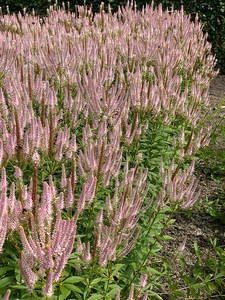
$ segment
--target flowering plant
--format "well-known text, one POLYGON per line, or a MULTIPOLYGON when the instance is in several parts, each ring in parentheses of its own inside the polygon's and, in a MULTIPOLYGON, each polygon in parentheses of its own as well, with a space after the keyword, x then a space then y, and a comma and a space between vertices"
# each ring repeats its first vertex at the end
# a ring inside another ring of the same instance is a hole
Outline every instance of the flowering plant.
POLYGON ((2 208, 0 216, 0 249, 2 253, 2 265, 10 281, 2 288, 2 293, 11 285, 11 296, 27 299, 32 295, 32 299, 67 299, 71 296, 75 299, 141 299, 145 299, 154 294, 154 284, 147 282, 151 272, 143 272, 150 255, 161 248, 156 237, 161 235, 167 217, 164 213, 168 208, 173 212, 180 207, 191 207, 199 197, 193 177, 194 160, 185 167, 198 149, 208 143, 210 130, 202 127, 201 123, 208 101, 209 82, 215 75, 214 69, 215 59, 210 53, 211 47, 202 33, 201 24, 191 22, 183 11, 164 12, 147 5, 142 11, 137 11, 134 4, 119 8, 117 13, 106 12, 102 3, 99 14, 93 16, 92 11, 85 6, 77 8, 77 13, 71 13, 57 7, 51 7, 46 18, 25 14, 1 16, 0 41, 0 108, 0 204, 2 208), (14 268, 7 269, 7 260, 13 251, 14 268), (24 283, 28 292, 23 293, 24 283), (158 233, 153 233, 158 225, 158 233), (137 276, 142 273, 140 281, 137 276))

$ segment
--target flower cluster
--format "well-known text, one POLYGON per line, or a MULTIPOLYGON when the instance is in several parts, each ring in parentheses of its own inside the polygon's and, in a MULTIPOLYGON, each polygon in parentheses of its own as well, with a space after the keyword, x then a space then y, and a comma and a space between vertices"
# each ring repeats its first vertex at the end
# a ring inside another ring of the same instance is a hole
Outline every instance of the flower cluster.
MULTIPOLYGON (((196 129, 209 99, 208 95, 209 81, 217 74, 214 70, 215 60, 210 53, 211 47, 202 32, 201 23, 192 23, 183 11, 163 12, 161 6, 157 9, 147 5, 142 11, 138 11, 128 4, 116 13, 105 13, 103 4, 99 13, 94 15, 86 6, 77 8, 77 13, 67 12, 63 9, 50 8, 45 18, 24 14, 0 16, 0 168, 1 172, 0 189, 0 252, 8 232, 18 232, 22 247, 19 267, 24 281, 29 291, 33 291, 38 280, 44 278, 43 294, 49 298, 53 293, 53 283, 58 281, 72 251, 77 249, 79 259, 87 266, 92 263, 102 266, 128 255, 139 236, 138 222, 149 187, 148 180, 148 170, 139 170, 139 160, 130 163, 123 152, 141 139, 154 121, 166 125, 184 120, 191 132, 188 136, 182 128, 178 141, 174 140, 174 148, 180 149, 178 163, 173 162, 166 171, 161 163, 162 184, 158 202, 162 207, 167 199, 181 203, 183 207, 192 206, 197 199, 196 185, 191 176, 194 164, 184 172, 179 171, 184 158, 192 155, 209 141, 209 129, 196 129), (96 220, 90 240, 76 238, 76 231, 82 227, 81 221, 85 216, 96 220), (98 192, 102 189, 108 189, 104 199, 98 200, 98 192), (14 166, 13 172, 7 181, 7 172, 11 172, 10 166, 14 166)), ((147 278, 143 276, 140 286, 145 287, 147 278)), ((129 299, 133 299, 134 289, 132 285, 129 299)), ((147 299, 147 291, 142 299, 147 299)), ((118 290, 116 300, 120 298, 118 290)))

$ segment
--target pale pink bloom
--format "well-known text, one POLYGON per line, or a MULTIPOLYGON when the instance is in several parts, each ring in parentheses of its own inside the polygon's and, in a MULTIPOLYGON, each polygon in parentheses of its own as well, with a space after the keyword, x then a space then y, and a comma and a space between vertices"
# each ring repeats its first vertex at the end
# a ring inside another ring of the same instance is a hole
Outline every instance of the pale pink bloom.
POLYGON ((129 296, 127 300, 134 300, 134 284, 132 284, 130 290, 129 296))
POLYGON ((7 291, 3 298, 1 299, 4 300, 8 300, 11 293, 11 290, 7 290, 7 291))
POLYGON ((51 297, 53 294, 53 285, 52 287, 53 281, 53 274, 51 270, 48 274, 46 283, 44 287, 43 288, 43 295, 48 296, 46 297, 51 297))
POLYGON ((60 186, 61 188, 65 188, 67 185, 66 170, 64 164, 62 164, 62 173, 61 177, 60 186))
POLYGON ((144 288, 147 284, 148 275, 146 274, 145 274, 141 276, 141 279, 139 285, 141 288, 144 288))
POLYGON ((185 248, 187 240, 187 234, 184 238, 183 242, 180 244, 177 250, 180 252, 183 252, 185 248))
POLYGON ((19 268, 21 272, 22 278, 24 281, 26 285, 29 292, 32 292, 38 279, 38 278, 37 274, 33 272, 28 263, 26 257, 22 251, 21 256, 21 258, 18 263, 19 264, 19 268))

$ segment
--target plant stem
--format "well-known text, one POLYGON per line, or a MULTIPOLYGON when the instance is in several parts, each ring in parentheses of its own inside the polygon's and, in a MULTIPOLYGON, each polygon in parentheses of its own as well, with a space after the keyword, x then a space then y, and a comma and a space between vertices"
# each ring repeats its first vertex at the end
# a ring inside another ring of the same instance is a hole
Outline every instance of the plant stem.
MULTIPOLYGON (((136 271, 131 281, 126 285, 124 289, 122 297, 123 295, 124 297, 127 290, 128 290, 136 278, 137 276, 141 271, 141 270, 145 264, 148 259, 149 256, 153 248, 156 244, 158 241, 157 237, 155 237, 155 239, 153 243, 151 245, 148 252, 147 253, 144 257, 144 258, 138 269, 136 271)), ((150 225, 146 235, 145 236, 146 239, 153 226, 160 211, 160 209, 158 206, 157 212, 156 212, 153 220, 152 221, 151 225, 150 225)), ((176 206, 175 206, 169 217, 164 225, 164 226, 161 231, 161 235, 165 229, 166 229, 168 225, 170 220, 172 219, 176 209, 176 206)))
POLYGON ((108 274, 107 275, 108 279, 104 295, 103 297, 105 297, 102 299, 106 299, 106 296, 108 292, 111 275, 112 267, 112 262, 111 261, 107 264, 109 265, 108 270, 108 274))

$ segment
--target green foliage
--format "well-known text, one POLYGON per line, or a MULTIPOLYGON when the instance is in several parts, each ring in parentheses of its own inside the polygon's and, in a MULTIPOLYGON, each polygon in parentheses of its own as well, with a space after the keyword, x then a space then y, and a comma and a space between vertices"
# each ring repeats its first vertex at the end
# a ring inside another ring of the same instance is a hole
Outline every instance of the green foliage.
POLYGON ((203 209, 204 207, 205 212, 213 218, 216 222, 220 223, 225 224, 225 186, 223 185, 219 191, 215 194, 213 199, 209 200, 207 196, 205 201, 199 201, 201 202, 197 205, 200 206, 200 204, 203 209))
POLYGON ((224 183, 225 179, 225 156, 223 146, 225 139, 224 115, 223 110, 223 106, 219 106, 214 108, 213 115, 209 118, 217 120, 214 125, 214 129, 211 136, 211 142, 209 146, 199 151, 198 156, 199 161, 198 166, 199 170, 205 175, 208 180, 212 180, 217 183, 220 183, 220 187, 212 197, 208 198, 208 197, 199 203, 199 205, 203 206, 207 214, 208 214, 215 220, 225 224, 225 201, 224 203, 225 196, 225 187, 224 183))
MULTIPOLYGON (((179 299, 178 296, 182 299, 223 299, 225 294, 224 285, 225 274, 224 272, 225 262, 223 245, 219 246, 217 244, 217 238, 211 241, 214 252, 211 256, 202 257, 202 253, 196 241, 195 241, 193 246, 194 250, 194 256, 193 265, 188 266, 184 255, 180 250, 175 250, 174 257, 168 259, 165 257, 162 258, 164 272, 160 273, 166 283, 166 291, 160 293, 156 296, 165 296, 173 300, 179 299), (177 264, 176 269, 179 273, 174 277, 174 264, 177 264), (187 266, 190 269, 187 273, 187 266)), ((157 297, 153 299, 165 299, 157 297)))
MULTIPOLYGON (((6 1, 1 1, 1 5, 3 9, 3 13, 6 13, 7 11, 7 6, 9 7, 9 11, 12 13, 23 12, 23 9, 26 8, 27 13, 31 13, 33 9, 34 9, 37 14, 42 15, 46 15, 47 11, 47 9, 51 3, 51 0, 50 2, 46 0, 33 0, 29 1, 23 0, 16 1, 10 0, 4 0, 6 1)), ((52 5, 54 3, 53 1, 52 5)))
MULTIPOLYGON (((91 252, 95 253, 95 241, 94 236, 97 225, 96 221, 100 208, 106 209, 105 199, 110 195, 112 197, 116 189, 116 184, 113 178, 107 188, 103 187, 101 173, 96 175, 98 181, 95 195, 92 203, 89 203, 81 213, 77 222, 77 233, 74 248, 60 279, 53 287, 53 295, 49 298, 53 300, 76 299, 80 300, 115 299, 117 292, 121 291, 121 299, 127 299, 131 288, 135 288, 135 299, 139 299, 148 290, 150 299, 163 299, 161 278, 169 283, 171 300, 179 296, 185 297, 186 295, 170 277, 170 265, 160 253, 164 244, 172 238, 164 233, 166 228, 174 223, 174 215, 180 206, 179 200, 172 202, 169 195, 165 195, 165 205, 159 206, 157 202, 157 197, 163 181, 160 171, 161 160, 163 157, 163 167, 168 170, 173 162, 170 175, 174 178, 179 171, 186 170, 191 158, 186 152, 191 143, 191 138, 196 128, 191 128, 181 116, 176 118, 168 126, 161 118, 151 119, 151 115, 146 116, 140 112, 141 125, 144 125, 147 118, 151 121, 147 130, 131 144, 120 141, 123 148, 123 162, 120 174, 122 178, 126 158, 129 162, 129 167, 138 167, 142 170, 148 167, 147 182, 151 182, 151 188, 145 200, 147 207, 137 207, 141 214, 136 216, 138 222, 137 229, 141 229, 138 238, 131 251, 121 259, 120 254, 121 250, 118 246, 116 257, 100 266, 94 254, 90 263, 81 259, 80 253, 76 248, 80 237, 84 243, 91 242, 91 252), (148 283, 144 286, 140 286, 140 278, 143 273, 148 275, 148 283), (185 138, 180 138, 184 126, 185 138), (137 157, 141 154, 143 155, 137 165, 137 157), (179 155, 183 149, 183 156, 179 155)), ((46 275, 41 275, 33 291, 28 293, 18 268, 18 260, 23 246, 17 231, 8 233, 3 252, 0 256, 0 294, 2 298, 7 289, 11 289, 10 299, 48 299, 42 297, 42 289, 46 281, 46 275)), ((49 176, 53 175, 54 186, 57 190, 62 191, 66 194, 65 188, 60 188, 60 183, 62 164, 65 165, 67 176, 73 172, 73 161, 64 157, 60 161, 56 161, 49 145, 49 153, 40 153, 40 159, 37 178, 37 194, 41 198, 43 181, 50 182, 49 176)), ((217 284, 220 288, 221 271, 223 266, 222 261, 218 268, 211 261, 209 265, 217 280, 213 287, 209 276, 202 268, 202 261, 200 252, 195 242, 194 247, 198 260, 193 271, 193 278, 187 278, 182 268, 182 278, 188 287, 187 295, 198 298, 202 289, 206 287, 208 296, 217 284)), ((30 180, 33 175, 36 162, 26 161, 20 161, 24 179, 14 176, 14 165, 17 161, 14 156, 11 160, 5 162, 9 185, 14 182, 20 195, 22 183, 28 185, 30 180)), ((62 109, 64 97, 61 76, 59 82, 53 81, 52 85, 57 89, 58 104, 57 109, 62 109)), ((89 121, 81 114, 81 125, 74 130, 77 136, 77 143, 82 151, 82 129, 89 121)), ((76 181, 75 197, 79 199, 83 184, 88 179, 80 176, 76 181)), ((70 219, 76 209, 76 203, 74 208, 64 208, 62 215, 64 221, 70 219)), ((64 115, 61 124, 64 129, 71 117, 68 110, 64 115)), ((224 254, 214 241, 214 246, 219 258, 224 254)), ((125 196, 132 187, 127 184, 124 198, 119 201, 129 201, 125 196)), ((107 226, 109 222, 106 215, 103 223, 106 228, 104 234, 107 235, 107 226)), ((97 130, 93 128, 93 140, 98 138, 97 130)), ((151 80, 147 72, 142 78, 146 81, 151 80)), ((40 113, 38 105, 34 107, 35 114, 40 113)), ((135 115, 132 111, 130 118, 131 125, 135 115)), ((182 89, 185 89, 185 80, 189 75, 184 78, 182 89)), ((26 223, 26 214, 20 221, 26 223)), ((32 1, 27 9, 31 9, 33 3, 32 1)), ((50 135, 50 145, 54 137, 50 135)), ((140 171, 135 169, 134 176, 140 171)), ((60 67, 57 71, 62 75, 60 67)), ((56 219, 56 211, 52 218, 56 219)), ((121 224, 127 220, 122 218, 121 224)), ((52 205, 55 206, 55 198, 52 205)), ((123 189, 122 180, 120 184, 123 189)), ((31 231, 28 226, 27 231, 31 231)))
MULTIPOLYGON (((224 281, 225 275, 224 270, 225 264, 224 255, 224 251, 221 247, 217 246, 217 240, 215 239, 210 241, 217 256, 211 257, 207 256, 207 258, 202 258, 200 250, 196 242, 194 244, 195 254, 197 259, 192 269, 192 276, 188 277, 182 272, 181 277, 186 283, 188 285, 187 296, 191 296, 195 299, 199 298, 200 294, 201 294, 201 290, 205 289, 205 297, 210 298, 223 299, 224 295, 224 281)), ((184 261, 182 259, 182 264, 184 261)))
POLYGON ((202 167, 202 172, 209 178, 210 178, 216 182, 220 182, 225 180, 225 159, 224 150, 215 150, 209 147, 208 147, 202 151, 200 155, 201 159, 206 163, 202 167))

